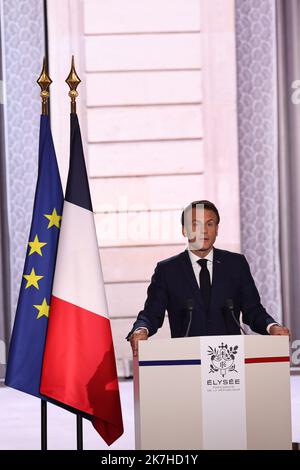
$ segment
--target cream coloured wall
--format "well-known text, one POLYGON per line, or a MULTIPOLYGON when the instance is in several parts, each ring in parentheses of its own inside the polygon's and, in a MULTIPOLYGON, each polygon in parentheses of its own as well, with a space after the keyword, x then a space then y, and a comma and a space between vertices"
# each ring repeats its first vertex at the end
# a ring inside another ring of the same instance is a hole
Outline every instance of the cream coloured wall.
MULTIPOLYGON (((78 109, 83 135, 102 263, 120 373, 124 373, 130 353, 128 345, 124 338, 136 314, 142 307, 150 278, 157 261, 175 254, 184 249, 185 244, 181 234, 179 218, 182 208, 194 199, 207 198, 213 200, 220 209, 222 222, 218 246, 239 250, 239 216, 235 79, 234 1, 215 0, 48 0, 50 70, 53 81, 51 107, 53 132, 63 179, 66 180, 69 135, 68 120, 69 107, 66 87, 63 82, 69 71, 71 54, 75 54, 76 67, 82 82, 79 88, 78 109)), ((161 334, 168 335, 167 324, 161 334)))

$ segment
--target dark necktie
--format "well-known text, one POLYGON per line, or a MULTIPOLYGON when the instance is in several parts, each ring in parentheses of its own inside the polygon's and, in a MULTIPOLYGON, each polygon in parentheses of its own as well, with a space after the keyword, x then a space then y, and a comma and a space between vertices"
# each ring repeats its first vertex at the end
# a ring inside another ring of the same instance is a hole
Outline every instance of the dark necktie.
POLYGON ((199 277, 200 288, 203 299, 206 309, 207 310, 209 309, 211 292, 211 288, 210 275, 207 266, 207 259, 201 259, 196 262, 201 266, 200 276, 199 277))

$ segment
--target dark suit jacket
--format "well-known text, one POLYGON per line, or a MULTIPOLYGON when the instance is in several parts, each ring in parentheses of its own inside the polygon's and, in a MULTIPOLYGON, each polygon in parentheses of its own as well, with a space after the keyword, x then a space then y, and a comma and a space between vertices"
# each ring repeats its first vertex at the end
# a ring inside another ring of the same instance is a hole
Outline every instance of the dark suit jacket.
POLYGON ((210 309, 206 311, 187 250, 175 256, 158 263, 151 280, 144 308, 139 314, 136 321, 127 337, 138 327, 147 327, 150 336, 156 333, 163 323, 166 310, 168 314, 172 338, 185 336, 189 321, 189 313, 187 307, 188 299, 194 299, 194 306, 189 336, 240 334, 239 328, 235 323, 226 305, 226 299, 233 299, 235 317, 238 321, 242 311, 243 322, 249 325, 253 331, 262 334, 267 334, 266 327, 275 321, 266 311, 260 302, 260 297, 256 287, 246 259, 243 255, 214 248, 213 267, 213 273, 210 309))

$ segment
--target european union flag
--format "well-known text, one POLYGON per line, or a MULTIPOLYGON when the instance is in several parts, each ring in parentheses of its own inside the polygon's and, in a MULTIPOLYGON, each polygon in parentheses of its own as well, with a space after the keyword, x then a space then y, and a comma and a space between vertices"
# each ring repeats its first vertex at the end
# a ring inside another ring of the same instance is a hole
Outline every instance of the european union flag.
POLYGON ((63 194, 48 116, 42 114, 40 124, 39 149, 39 162, 38 175, 30 233, 27 252, 14 325, 10 346, 5 384, 9 386, 43 399, 39 392, 42 363, 47 327, 58 241, 63 201, 63 194))

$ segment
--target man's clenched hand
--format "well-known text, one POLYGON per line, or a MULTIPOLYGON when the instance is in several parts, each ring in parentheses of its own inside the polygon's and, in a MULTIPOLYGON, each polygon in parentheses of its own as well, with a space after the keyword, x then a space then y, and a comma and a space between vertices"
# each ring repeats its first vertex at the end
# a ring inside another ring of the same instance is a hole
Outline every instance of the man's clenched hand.
POLYGON ((289 335, 289 329, 283 326, 279 325, 273 325, 270 327, 270 331, 269 334, 272 335, 289 335))
POLYGON ((148 333, 146 329, 136 329, 138 330, 134 331, 130 337, 130 343, 132 348, 133 356, 137 356, 138 350, 138 341, 143 340, 147 340, 148 338, 148 333))

